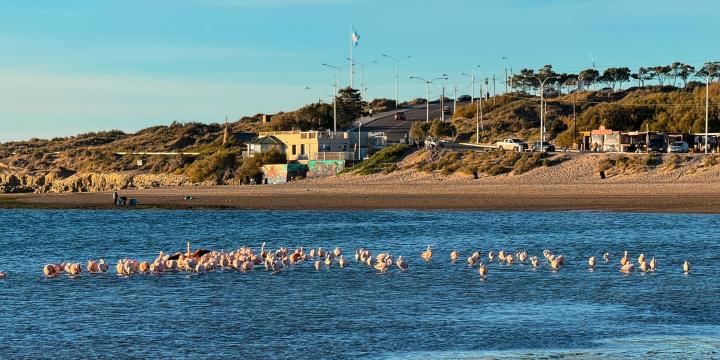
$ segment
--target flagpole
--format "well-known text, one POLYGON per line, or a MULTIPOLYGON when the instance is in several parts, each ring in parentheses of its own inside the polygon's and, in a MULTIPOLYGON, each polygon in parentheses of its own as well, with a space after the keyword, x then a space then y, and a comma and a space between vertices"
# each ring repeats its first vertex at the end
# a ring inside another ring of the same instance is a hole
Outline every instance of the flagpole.
POLYGON ((352 24, 350 21, 350 30, 351 34, 350 39, 350 77, 349 84, 350 88, 353 88, 354 66, 353 57, 353 46, 354 48, 353 34, 354 32, 352 24))

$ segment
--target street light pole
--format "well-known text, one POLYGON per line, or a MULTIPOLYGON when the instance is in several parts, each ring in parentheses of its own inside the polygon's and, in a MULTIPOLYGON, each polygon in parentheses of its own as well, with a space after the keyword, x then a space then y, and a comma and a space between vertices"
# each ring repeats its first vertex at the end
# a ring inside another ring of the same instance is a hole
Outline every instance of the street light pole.
MULTIPOLYGON (((396 63, 395 70, 395 106, 397 110, 399 106, 399 60, 393 57, 386 54, 382 54, 382 56, 392 60, 396 63)), ((406 57, 410 58, 410 55, 406 57)))
POLYGON ((705 114, 705 142, 704 140, 705 148, 704 153, 707 154, 708 152, 708 137, 709 125, 708 127, 709 121, 709 83, 711 74, 710 76, 709 72, 706 76, 706 91, 705 114))
POLYGON ((331 64, 322 63, 323 66, 325 66, 336 69, 338 73, 333 85, 333 89, 334 93, 333 98, 333 133, 337 132, 337 105, 336 103, 338 91, 337 90, 337 84, 339 80, 340 70, 341 68, 337 66, 329 65, 331 64))
POLYGON ((540 105, 540 121, 541 119, 540 137, 541 145, 540 143, 541 150, 544 146, 545 138, 545 112, 546 107, 544 99, 544 86, 546 81, 550 79, 556 79, 559 77, 551 76, 541 80, 537 77, 533 77, 540 83, 540 93, 541 91, 540 98, 541 98, 540 105))
MULTIPOLYGON (((413 79, 417 79, 425 82, 426 84, 426 123, 430 122, 429 121, 429 88, 432 83, 436 80, 441 80, 439 79, 447 80, 446 74, 442 74, 445 75, 442 77, 438 77, 431 80, 427 80, 421 77, 415 76, 411 76, 408 78, 413 79)), ((443 110, 442 108, 441 111, 443 110)))
POLYGON ((358 132, 358 160, 361 160, 361 131, 362 121, 359 121, 358 132))

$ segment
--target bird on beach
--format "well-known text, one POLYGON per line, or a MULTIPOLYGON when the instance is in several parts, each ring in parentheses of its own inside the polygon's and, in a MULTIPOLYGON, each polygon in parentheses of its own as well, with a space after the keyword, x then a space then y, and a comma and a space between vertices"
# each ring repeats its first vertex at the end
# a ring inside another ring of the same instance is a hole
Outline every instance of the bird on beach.
POLYGON ((683 269, 685 274, 689 274, 691 269, 691 268, 690 264, 688 260, 685 260, 683 264, 683 269))
POLYGON ((428 244, 426 251, 424 251, 421 255, 422 258, 426 261, 430 261, 433 255, 430 244, 429 246, 428 244))

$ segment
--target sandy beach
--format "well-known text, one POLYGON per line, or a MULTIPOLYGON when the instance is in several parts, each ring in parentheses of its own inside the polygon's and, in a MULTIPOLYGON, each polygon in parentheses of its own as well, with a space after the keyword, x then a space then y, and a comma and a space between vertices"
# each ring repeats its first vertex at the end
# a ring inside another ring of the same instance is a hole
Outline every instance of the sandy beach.
MULTIPOLYGON (((140 207, 177 208, 297 209, 355 210, 360 209, 424 209, 491 210, 596 210, 665 212, 720 213, 720 189, 702 184, 648 184, 566 185, 521 185, 449 183, 431 184, 427 183, 340 185, 318 187, 316 183, 309 182, 275 186, 202 187, 148 189, 121 191, 121 195, 138 199, 140 207), (186 200, 185 196, 192 196, 192 200, 186 200)), ((114 208, 110 192, 94 193, 4 195, 0 200, 6 206, 23 207, 78 208, 114 208)))
MULTIPOLYGON (((595 170, 599 157, 591 155, 579 155, 556 166, 538 168, 520 175, 485 176, 475 180, 466 175, 456 174, 447 176, 410 170, 365 176, 343 175, 319 179, 308 179, 280 185, 246 186, 188 186, 121 190, 120 195, 139 200, 137 208, 155 207, 164 208, 308 209, 354 210, 359 209, 437 209, 480 210, 589 210, 667 212, 720 213, 720 166, 704 167, 689 165, 676 168, 660 168, 634 173, 608 173, 607 179, 601 179, 595 170)), ((0 207, 113 208, 111 192, 40 194, 16 194, 0 196, 0 207)))

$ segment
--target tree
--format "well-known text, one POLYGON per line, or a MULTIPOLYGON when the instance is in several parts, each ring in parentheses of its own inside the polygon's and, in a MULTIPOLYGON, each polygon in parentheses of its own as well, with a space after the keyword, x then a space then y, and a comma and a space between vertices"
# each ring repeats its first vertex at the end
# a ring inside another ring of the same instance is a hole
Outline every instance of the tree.
POLYGON ((426 138, 430 125, 429 123, 421 122, 413 122, 410 129, 409 136, 410 140, 414 142, 418 143, 426 138))
POLYGON ((682 64, 679 72, 678 75, 683 81, 683 87, 687 87, 687 81, 690 76, 695 72, 695 67, 687 64, 682 64))
POLYGON ((362 99, 359 91, 350 87, 339 90, 339 94, 336 98, 338 119, 337 120, 337 125, 339 129, 346 129, 363 114, 363 110, 366 106, 366 104, 362 99))
POLYGON ((440 120, 434 120, 429 124, 431 124, 429 129, 428 134, 434 138, 448 137, 453 135, 454 128, 451 123, 439 121, 440 120))
POLYGON ((644 87, 646 81, 650 81, 652 78, 653 74, 651 70, 643 67, 640 67, 637 73, 634 73, 630 75, 630 77, 636 80, 638 80, 638 87, 644 87))
POLYGON ((262 164, 286 164, 287 160, 286 153, 281 151, 276 148, 273 148, 261 154, 261 160, 262 164))
POLYGON ((620 90, 622 90, 622 84, 630 79, 631 70, 627 67, 622 67, 620 68, 616 68, 614 73, 615 81, 619 82, 620 84, 620 90))
POLYGON ((604 71, 601 77, 600 81, 604 82, 615 91, 615 87, 619 81, 620 84, 620 89, 622 89, 622 83, 629 80, 631 72, 629 68, 625 67, 620 68, 609 68, 604 71))
POLYGON ((595 69, 585 69, 585 70, 580 71, 579 76, 587 87, 597 82, 600 76, 599 72, 595 69))
POLYGON ((672 75, 672 71, 671 66, 657 66, 651 69, 654 75, 657 79, 661 86, 663 86, 666 80, 667 82, 672 75))
POLYGON ((696 72, 696 77, 700 78, 704 80, 709 77, 710 80, 717 77, 720 73, 720 62, 706 62, 701 69, 696 72))
POLYGON ((313 103, 291 112, 277 114, 272 118, 271 128, 278 131, 289 130, 296 128, 303 130, 310 130, 331 129, 333 125, 333 112, 332 105, 323 103, 313 103))

